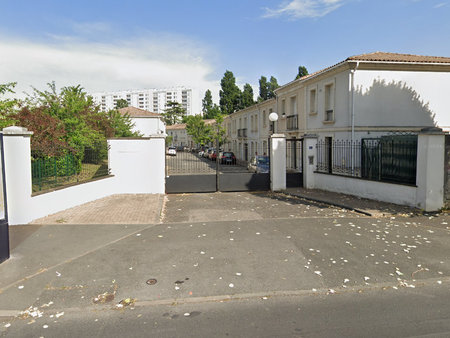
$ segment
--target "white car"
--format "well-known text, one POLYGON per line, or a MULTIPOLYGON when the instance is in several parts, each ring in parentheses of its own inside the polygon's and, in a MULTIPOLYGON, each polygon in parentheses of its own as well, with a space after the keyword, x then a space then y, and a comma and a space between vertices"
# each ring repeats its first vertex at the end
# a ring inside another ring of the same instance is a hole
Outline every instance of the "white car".
POLYGON ((177 154, 176 148, 174 147, 169 147, 168 150, 167 154, 171 156, 176 156, 177 154))

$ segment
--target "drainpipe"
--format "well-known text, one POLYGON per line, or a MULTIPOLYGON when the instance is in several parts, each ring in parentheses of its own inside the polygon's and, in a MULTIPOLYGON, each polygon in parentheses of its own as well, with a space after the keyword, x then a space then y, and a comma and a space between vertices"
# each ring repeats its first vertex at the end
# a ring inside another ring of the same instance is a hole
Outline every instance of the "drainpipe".
POLYGON ((355 68, 351 70, 351 142, 352 146, 351 149, 352 157, 351 155, 352 174, 354 174, 355 159, 354 148, 353 143, 354 145, 355 137, 355 97, 354 93, 355 89, 354 82, 355 71, 357 70, 359 65, 359 61, 357 61, 355 68))

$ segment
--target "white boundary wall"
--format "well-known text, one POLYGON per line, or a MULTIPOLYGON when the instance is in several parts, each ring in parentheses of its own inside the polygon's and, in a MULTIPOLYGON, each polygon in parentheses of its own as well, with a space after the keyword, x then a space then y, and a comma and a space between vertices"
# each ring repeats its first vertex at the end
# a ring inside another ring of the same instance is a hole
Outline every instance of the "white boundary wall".
POLYGON ((9 225, 24 224, 38 218, 107 196, 115 194, 140 193, 159 194, 165 193, 165 140, 164 136, 139 139, 116 139, 108 140, 109 148, 109 162, 112 176, 32 196, 30 137, 32 133, 21 127, 10 127, 3 130, 4 138, 5 173, 9 225))
POLYGON ((393 184, 388 183, 364 180, 364 179, 351 178, 343 176, 325 174, 315 173, 315 188, 347 194, 392 203, 416 207, 416 194, 417 188, 412 186, 393 184))
POLYGON ((317 140, 317 136, 311 135, 305 135, 304 142, 305 141, 303 158, 304 168, 303 176, 305 188, 314 188, 353 195, 366 198, 420 208, 426 211, 436 211, 440 209, 444 206, 444 176, 445 134, 438 130, 424 130, 418 137, 417 169, 416 182, 416 186, 412 186, 388 183, 315 172, 317 163, 317 152, 316 148, 317 140))

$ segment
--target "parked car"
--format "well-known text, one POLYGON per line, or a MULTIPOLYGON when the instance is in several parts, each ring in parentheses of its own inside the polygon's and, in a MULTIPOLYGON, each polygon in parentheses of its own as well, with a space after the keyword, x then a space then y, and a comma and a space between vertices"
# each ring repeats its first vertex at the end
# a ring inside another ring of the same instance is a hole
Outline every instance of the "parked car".
POLYGON ((236 164, 236 158, 233 152, 228 151, 226 152, 220 152, 219 155, 220 163, 223 164, 232 164, 232 165, 236 164))
POLYGON ((171 147, 168 148, 167 154, 171 156, 176 156, 177 154, 177 152, 176 147, 171 146, 171 147))
POLYGON ((209 159, 211 159, 211 155, 215 150, 215 148, 209 148, 207 152, 206 151, 206 156, 203 156, 209 159))
POLYGON ((205 146, 202 146, 199 151, 198 154, 199 156, 204 157, 205 152, 207 152, 209 147, 205 146))
POLYGON ((217 152, 218 151, 214 150, 210 153, 209 158, 211 161, 216 161, 217 159, 217 152))
POLYGON ((270 169, 270 163, 269 156, 263 156, 259 155, 261 156, 256 156, 252 157, 249 163, 247 168, 250 172, 261 173, 268 173, 270 169))

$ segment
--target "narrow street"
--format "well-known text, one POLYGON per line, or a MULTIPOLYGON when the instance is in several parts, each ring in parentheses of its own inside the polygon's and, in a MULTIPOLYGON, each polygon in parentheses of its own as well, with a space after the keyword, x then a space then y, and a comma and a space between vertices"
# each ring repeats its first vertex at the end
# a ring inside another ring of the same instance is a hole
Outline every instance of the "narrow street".
POLYGON ((7 337, 121 336, 190 337, 373 337, 448 336, 450 331, 450 234, 448 215, 401 215, 383 217, 371 217, 355 212, 280 194, 260 193, 175 194, 166 196, 160 223, 127 225, 41 225, 13 249, 13 258, 0 266, 0 335, 7 337), (75 238, 80 244, 75 247, 71 246, 75 238))

